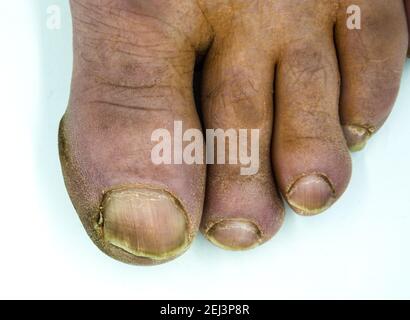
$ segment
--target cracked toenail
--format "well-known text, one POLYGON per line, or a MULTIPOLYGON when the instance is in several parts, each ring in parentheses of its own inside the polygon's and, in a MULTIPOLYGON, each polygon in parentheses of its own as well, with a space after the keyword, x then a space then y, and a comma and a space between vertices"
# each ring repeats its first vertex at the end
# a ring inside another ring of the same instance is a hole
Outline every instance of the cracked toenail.
POLYGON ((249 221, 243 220, 224 220, 214 224, 208 231, 206 235, 211 242, 220 247, 224 249, 231 250, 245 250, 253 248, 260 244, 262 235, 258 227, 253 223, 249 221))
POLYGON ((289 189, 286 196, 289 204, 298 214, 305 215, 313 215, 321 213, 330 207, 335 202, 335 192, 329 180, 324 175, 317 174, 303 176, 296 181, 289 189))
POLYGON ((173 258, 180 254, 185 250, 189 243, 187 215, 178 201, 169 193, 160 189, 140 188, 129 188, 114 190, 106 193, 102 205, 102 225, 104 240, 108 243, 129 253, 138 257, 147 258, 155 260, 164 260, 173 258))
POLYGON ((344 127, 343 125, 344 134, 348 144, 349 148, 352 152, 355 152, 363 150, 366 145, 372 134, 372 131, 364 127, 353 125, 345 125, 344 127))

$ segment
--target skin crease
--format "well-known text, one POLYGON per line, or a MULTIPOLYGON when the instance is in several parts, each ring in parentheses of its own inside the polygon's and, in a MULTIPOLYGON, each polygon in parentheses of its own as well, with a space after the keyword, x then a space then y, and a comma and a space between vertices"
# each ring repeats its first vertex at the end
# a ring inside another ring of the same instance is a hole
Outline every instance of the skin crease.
POLYGON ((280 228, 285 213, 279 192, 299 214, 312 215, 323 211, 342 195, 350 179, 351 165, 348 147, 355 149, 380 128, 390 112, 398 90, 408 44, 405 11, 402 0, 359 0, 354 2, 363 8, 363 29, 352 31, 346 28, 346 11, 349 1, 309 0, 305 1, 275 0, 197 0, 123 0, 71 0, 74 31, 74 68, 69 105, 61 123, 59 136, 60 156, 67 189, 84 226, 91 238, 101 250, 116 259, 130 264, 154 264, 166 262, 180 255, 188 248, 199 228, 215 244, 228 249, 247 249, 268 241, 280 228), (238 165, 154 165, 151 160, 151 133, 160 127, 173 132, 173 121, 182 121, 185 128, 260 129, 260 170, 255 176, 240 176, 238 165), (159 219, 141 224, 137 210, 150 191, 163 201, 149 207, 156 217, 170 209, 186 233, 170 235, 159 219), (155 233, 185 240, 183 248, 168 249, 172 254, 155 254, 155 233), (195 63, 201 56, 204 60, 200 86, 201 100, 196 106, 192 89, 195 63), (130 224, 127 233, 113 240, 125 220, 130 224), (127 204, 107 202, 111 199, 126 199, 127 204), (144 243, 149 243, 150 248, 144 251, 144 243), (198 116, 196 107, 201 111, 202 119, 198 116), (122 210, 113 214, 108 210, 122 210))

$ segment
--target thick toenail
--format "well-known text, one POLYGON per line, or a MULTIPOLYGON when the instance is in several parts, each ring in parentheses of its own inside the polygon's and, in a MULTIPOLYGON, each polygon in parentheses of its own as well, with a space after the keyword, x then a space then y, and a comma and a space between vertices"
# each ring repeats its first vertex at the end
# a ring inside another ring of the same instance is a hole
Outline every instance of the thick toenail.
POLYGON ((128 188, 115 190, 106 193, 102 205, 102 221, 104 240, 108 243, 138 257, 142 257, 157 260, 164 260, 173 258, 180 254, 185 250, 189 243, 188 226, 187 217, 185 212, 178 201, 169 193, 163 190, 146 188, 128 188))
POLYGON ((224 249, 231 250, 243 250, 250 249, 257 246, 261 243, 261 232, 257 226, 253 223, 245 220, 223 220, 213 225, 208 231, 206 235, 211 242, 220 247, 224 249))
POLYGON ((296 212, 302 215, 313 215, 321 213, 331 206, 335 200, 335 192, 329 180, 325 176, 318 174, 304 176, 296 181, 290 188, 287 194, 287 198, 288 202, 296 212))
POLYGON ((360 126, 352 125, 347 125, 343 127, 345 137, 348 143, 349 147, 349 149, 353 152, 361 151, 366 145, 371 136, 371 131, 368 129, 360 126))

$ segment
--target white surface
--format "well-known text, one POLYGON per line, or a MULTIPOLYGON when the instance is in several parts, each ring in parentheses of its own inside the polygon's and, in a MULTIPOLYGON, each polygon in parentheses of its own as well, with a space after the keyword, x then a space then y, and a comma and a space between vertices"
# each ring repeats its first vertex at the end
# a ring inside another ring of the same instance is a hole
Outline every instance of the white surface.
POLYGON ((57 153, 57 126, 67 101, 71 66, 71 25, 68 12, 68 0, 14 0, 0 2, 0 37, 2 44, 0 52, 0 142, 2 153, 0 160, 1 193, 0 248, 0 298, 201 298, 207 299, 216 298, 410 298, 410 124, 410 64, 407 65, 401 93, 393 114, 384 128, 369 145, 365 152, 354 155, 354 175, 349 189, 342 199, 326 214, 313 218, 302 218, 288 211, 284 227, 273 241, 255 250, 244 253, 226 252, 212 246, 200 236, 189 252, 174 262, 162 266, 149 268, 127 266, 105 256, 91 243, 83 229, 68 198, 62 179, 57 153), (46 29, 46 7, 52 4, 60 4, 63 11, 62 29, 57 32, 46 29))

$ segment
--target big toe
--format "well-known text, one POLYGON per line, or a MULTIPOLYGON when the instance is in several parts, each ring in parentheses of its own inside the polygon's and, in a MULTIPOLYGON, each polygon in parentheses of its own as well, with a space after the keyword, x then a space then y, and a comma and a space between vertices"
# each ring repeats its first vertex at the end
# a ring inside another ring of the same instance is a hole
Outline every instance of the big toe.
POLYGON ((106 254, 120 261, 132 264, 156 264, 169 261, 185 251, 198 231, 202 212, 204 193, 205 167, 202 163, 190 164, 176 160, 172 162, 161 147, 177 139, 174 123, 182 123, 181 130, 194 129, 200 134, 200 124, 194 102, 192 88, 192 75, 197 51, 208 45, 207 31, 201 12, 194 2, 184 1, 170 7, 163 3, 124 1, 110 2, 94 1, 93 8, 72 0, 74 35, 74 69, 69 106, 60 127, 59 144, 61 162, 66 185, 75 208, 91 239, 106 254), (179 28, 184 36, 176 36, 173 26, 182 14, 184 18, 179 28), (182 5, 189 13, 180 10, 182 5))
POLYGON ((183 209, 176 199, 167 192, 159 190, 143 188, 129 188, 115 190, 106 194, 102 205, 102 220, 104 240, 109 243, 125 251, 138 257, 156 260, 164 260, 172 258, 183 252, 188 245, 189 240, 187 216, 183 209))

